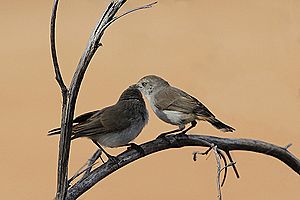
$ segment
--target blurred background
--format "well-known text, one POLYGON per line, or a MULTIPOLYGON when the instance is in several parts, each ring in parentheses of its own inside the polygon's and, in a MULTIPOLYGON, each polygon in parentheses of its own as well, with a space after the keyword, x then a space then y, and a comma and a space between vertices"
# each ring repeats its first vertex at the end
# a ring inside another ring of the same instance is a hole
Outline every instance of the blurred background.
MULTIPOLYGON (((156 74, 163 77, 173 85, 183 89, 199 99, 219 118, 237 129, 235 133, 222 134, 207 123, 201 123, 190 132, 223 137, 253 138, 266 141, 282 146, 293 143, 289 150, 300 158, 300 26, 300 1, 292 0, 214 1, 196 0, 162 0, 154 8, 134 13, 120 20, 108 29, 102 40, 104 46, 98 50, 88 69, 79 94, 75 115, 114 104, 125 88, 147 74, 156 74)), ((2 137, 0 141, 1 199, 53 199, 56 189, 56 179, 58 144, 58 137, 46 137, 47 131, 60 125, 61 101, 59 88, 54 78, 49 45, 49 23, 52 5, 52 1, 2 1, 0 9, 1 43, 0 116, 2 137)), ((216 199, 216 164, 213 156, 207 159, 200 157, 197 162, 192 161, 192 152, 203 148, 192 147, 161 152, 142 159, 129 165, 109 176, 83 195, 80 199, 191 199, 216 199)), ((296 173, 279 161, 262 155, 246 152, 232 152, 242 178, 236 179, 231 169, 223 191, 223 198, 229 200, 245 199, 295 199, 300 196, 300 178, 296 173)), ((109 1, 105 0, 66 1, 62 0, 58 9, 57 36, 58 56, 64 79, 68 85, 92 29, 109 1)), ((71 176, 90 156, 96 150, 96 146, 86 138, 72 142, 70 161, 71 176)), ((135 142, 142 143, 155 138, 159 133, 175 128, 158 120, 150 110, 150 122, 135 142)), ((129 0, 122 12, 150 2, 149 0, 129 0)), ((122 152, 125 148, 106 150, 115 155, 122 152)))

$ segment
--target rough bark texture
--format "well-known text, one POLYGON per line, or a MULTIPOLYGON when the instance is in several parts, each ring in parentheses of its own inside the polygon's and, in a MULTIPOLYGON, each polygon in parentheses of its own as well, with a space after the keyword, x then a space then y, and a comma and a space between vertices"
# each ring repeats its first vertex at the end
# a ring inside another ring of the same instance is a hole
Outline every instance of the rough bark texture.
POLYGON ((61 129, 60 139, 59 146, 58 165, 58 169, 57 188, 56 199, 65 199, 67 193, 68 183, 68 167, 70 147, 71 136, 72 128, 72 121, 74 117, 74 112, 77 98, 82 81, 87 68, 92 58, 97 50, 101 45, 100 41, 106 29, 114 22, 120 18, 132 12, 143 9, 149 8, 157 2, 153 3, 129 11, 117 17, 115 17, 120 8, 121 8, 127 0, 115 0, 110 3, 104 12, 102 16, 98 21, 94 29, 91 34, 86 48, 82 55, 76 70, 73 76, 69 89, 65 85, 59 68, 56 50, 55 39, 55 32, 56 16, 59 0, 55 0, 52 11, 50 27, 50 35, 52 59, 57 81, 60 87, 62 94, 63 102, 62 106, 61 129))
MULTIPOLYGON (((278 159, 284 163, 288 166, 298 174, 300 175, 300 160, 297 158, 284 147, 277 146, 272 144, 257 140, 249 139, 238 139, 222 138, 210 136, 198 135, 188 135, 187 137, 183 136, 175 135, 171 135, 166 137, 166 139, 158 139, 151 141, 145 143, 141 145, 145 152, 145 156, 149 155, 153 153, 168 149, 175 148, 179 148, 187 146, 192 146, 211 147, 211 145, 215 145, 221 150, 227 152, 240 150, 241 151, 249 151, 263 154, 271 156, 278 159)), ((82 179, 73 185, 68 191, 67 196, 68 200, 75 199, 81 195, 98 182, 115 171, 136 160, 144 156, 134 150, 127 150, 116 157, 119 159, 119 163, 113 163, 109 161, 106 163, 96 168, 84 179, 82 179)))
MULTIPOLYGON (((80 86, 87 68, 92 58, 97 50, 101 45, 100 40, 107 28, 114 22, 120 18, 132 12, 143 9, 149 8, 157 2, 153 3, 129 11, 117 17, 116 14, 127 0, 116 0, 111 2, 106 9, 103 15, 98 21, 95 28, 91 34, 86 48, 82 56, 72 79, 69 89, 65 86, 60 70, 57 57, 55 42, 55 28, 56 14, 59 0, 55 0, 52 12, 50 30, 51 51, 56 78, 61 90, 63 100, 62 107, 61 130, 59 147, 58 166, 57 191, 56 198, 60 200, 67 199, 76 199, 98 182, 115 171, 136 160, 144 156, 167 149, 174 148, 180 148, 186 146, 191 146, 212 147, 212 145, 216 145, 218 149, 225 152, 231 163, 233 162, 229 153, 236 150, 249 151, 265 154, 277 158, 283 162, 298 174, 300 174, 300 160, 287 150, 288 147, 281 147, 261 141, 248 139, 234 139, 220 138, 211 136, 195 135, 184 136, 174 135, 167 136, 165 139, 157 139, 140 145, 146 153, 142 155, 134 150, 127 150, 116 157, 119 159, 118 163, 107 162, 91 171, 88 170, 81 179, 68 189, 68 166, 70 147, 70 140, 72 129, 72 120, 74 116, 74 110, 80 86)), ((233 165, 235 171, 238 176, 235 166, 233 165)))

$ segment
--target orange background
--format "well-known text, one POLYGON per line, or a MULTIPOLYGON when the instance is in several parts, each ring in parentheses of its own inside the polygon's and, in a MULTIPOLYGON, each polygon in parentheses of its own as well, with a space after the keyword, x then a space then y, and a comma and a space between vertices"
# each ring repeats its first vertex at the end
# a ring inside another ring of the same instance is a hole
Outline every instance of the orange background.
MULTIPOLYGON (((293 143, 289 150, 300 158, 300 25, 300 1, 260 0, 247 1, 161 0, 159 4, 150 10, 140 11, 120 20, 109 28, 102 40, 104 47, 100 48, 90 64, 81 88, 76 109, 76 115, 113 104, 125 88, 147 74, 157 74, 201 100, 219 118, 237 129, 236 133, 228 134, 221 133, 208 124, 202 122, 191 132, 226 137, 238 137, 259 139, 283 146, 289 143, 293 143)), ((58 142, 58 137, 46 137, 46 131, 60 124, 61 99, 59 89, 55 81, 49 47, 49 24, 52 1, 1 1, 1 42, 0 116, 2 137, 0 141, 1 199, 51 199, 55 196, 58 142)), ((216 199, 216 164, 213 155, 206 161, 204 156, 196 162, 192 161, 191 152, 204 149, 192 147, 161 152, 139 160, 109 176, 81 197, 81 199, 208 199, 216 199)), ((300 195, 300 180, 298 175, 278 160, 258 154, 243 152, 233 152, 241 177, 238 181, 231 170, 227 181, 222 191, 224 199, 232 200, 239 199, 297 199, 300 195)), ((58 13, 57 42, 60 65, 66 82, 69 83, 94 24, 109 1, 84 0, 61 1, 58 13)), ((89 157, 96 149, 95 145, 85 139, 73 141, 70 162, 70 175, 74 173, 89 157)), ((140 143, 153 139, 161 132, 175 128, 157 119, 150 110, 150 122, 135 142, 140 143)), ((149 2, 145 0, 129 0, 122 12, 149 2)), ((107 149, 110 153, 116 155, 125 149, 107 149)))

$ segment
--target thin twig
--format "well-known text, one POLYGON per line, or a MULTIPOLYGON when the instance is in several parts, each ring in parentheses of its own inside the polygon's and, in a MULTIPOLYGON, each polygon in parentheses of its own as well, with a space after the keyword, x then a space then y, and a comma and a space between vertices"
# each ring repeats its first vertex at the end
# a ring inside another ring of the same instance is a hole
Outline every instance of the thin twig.
MULTIPOLYGON (((211 154, 209 154, 215 145, 212 144, 205 152, 195 152, 191 153, 193 154, 193 160, 196 161, 197 159, 197 154, 204 155, 211 154)), ((227 165, 227 161, 225 155, 218 149, 217 148, 218 153, 222 159, 224 163, 224 167, 225 166, 227 165)), ((225 170, 223 178, 221 185, 221 188, 224 184, 227 176, 227 174, 228 171, 226 167, 225 170)), ((206 158, 207 159, 209 156, 206 158)))
POLYGON ((283 147, 284 149, 288 150, 288 148, 292 146, 292 143, 290 143, 283 147))
POLYGON ((55 0, 54 3, 52 10, 51 20, 50 27, 50 39, 51 51, 52 59, 56 77, 56 79, 62 91, 63 92, 67 92, 67 88, 65 84, 64 83, 60 70, 59 64, 58 62, 55 38, 56 22, 56 16, 59 0, 55 0))
MULTIPOLYGON (((104 32, 108 26, 110 26, 112 23, 125 16, 136 11, 145 9, 152 8, 152 6, 158 3, 157 1, 137 8, 135 8, 124 13, 119 16, 113 18, 109 21, 106 24, 106 25, 101 28, 101 31, 104 32)), ((97 31, 100 30, 100 24, 98 24, 98 26, 96 28, 97 31)))
MULTIPOLYGON (((225 155, 221 152, 223 151, 221 151, 218 149, 217 148, 218 153, 221 157, 224 163, 224 167, 225 166, 227 166, 227 161, 225 155)), ((227 176, 228 168, 226 167, 224 173, 223 179, 221 185, 222 188, 226 180, 227 176)))
MULTIPOLYGON (((231 156, 230 151, 225 151, 226 154, 229 159, 229 160, 231 163, 235 163, 231 156)), ((234 165, 236 164, 232 165, 234 171, 237 178, 240 178, 240 176, 237 169, 236 165, 234 165)))
POLYGON ((85 172, 85 173, 81 179, 85 178, 90 172, 92 168, 95 164, 97 164, 96 160, 99 158, 101 159, 102 163, 104 163, 104 162, 101 156, 102 152, 101 149, 97 149, 97 150, 87 162, 81 167, 80 167, 78 171, 68 180, 69 186, 73 180, 74 180, 83 173, 85 172), (87 166, 83 171, 82 169, 86 166, 87 166))
POLYGON ((88 161, 88 168, 85 173, 82 177, 81 179, 82 179, 86 178, 89 174, 92 168, 93 165, 94 167, 94 164, 98 158, 100 158, 103 164, 104 162, 104 161, 101 156, 102 152, 101 149, 98 149, 92 156, 88 161))
POLYGON ((236 164, 236 162, 232 162, 234 163, 231 163, 224 165, 225 166, 221 168, 220 172, 221 172, 225 169, 226 171, 226 168, 231 167, 236 164))
POLYGON ((119 16, 118 16, 112 19, 114 20, 110 21, 113 22, 131 13, 136 11, 145 9, 152 8, 152 6, 158 3, 157 1, 155 2, 153 2, 149 4, 136 8, 135 8, 124 13, 119 16))
POLYGON ((72 181, 76 179, 78 177, 85 172, 86 175, 86 173, 89 174, 86 172, 90 171, 90 169, 95 165, 99 163, 97 162, 95 162, 91 164, 87 164, 89 163, 87 162, 81 167, 80 168, 68 181, 69 186, 71 186, 72 181), (88 167, 85 167, 86 166, 88 167))
POLYGON ((217 146, 215 146, 212 148, 215 155, 216 160, 217 164, 217 182, 218 200, 222 200, 221 186, 220 181, 220 180, 221 164, 220 157, 219 155, 217 146))

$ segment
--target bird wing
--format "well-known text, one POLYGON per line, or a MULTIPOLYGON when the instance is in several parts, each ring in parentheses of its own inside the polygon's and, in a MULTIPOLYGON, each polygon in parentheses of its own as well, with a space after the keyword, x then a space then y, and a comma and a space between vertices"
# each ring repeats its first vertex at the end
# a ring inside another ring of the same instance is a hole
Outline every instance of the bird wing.
POLYGON ((131 112, 132 108, 131 107, 134 100, 122 100, 124 101, 120 101, 113 106, 106 110, 101 117, 101 121, 103 125, 107 130, 114 131, 119 131, 123 130, 127 128, 131 125, 131 121, 133 116, 131 116, 131 112))
POLYGON ((103 109, 97 112, 96 112, 89 118, 85 121, 81 123, 76 124, 73 129, 74 134, 73 139, 79 137, 91 136, 101 134, 120 131, 125 129, 130 126, 130 121, 128 118, 127 113, 128 107, 124 107, 122 102, 118 102, 118 103, 112 106, 103 109))
POLYGON ((90 136, 94 134, 99 133, 105 132, 105 128, 102 123, 101 121, 101 117, 106 110, 110 108, 111 107, 107 107, 101 110, 89 112, 84 114, 77 117, 73 122, 77 123, 79 124, 74 125, 73 128, 73 135, 72 139, 78 138, 79 137, 90 136))
POLYGON ((78 123, 83 122, 87 120, 95 114, 99 112, 100 111, 102 110, 95 110, 97 111, 93 111, 82 114, 76 117, 73 121, 73 123, 78 123))
POLYGON ((161 110, 173 110, 189 114, 189 113, 193 113, 197 115, 197 116, 206 117, 213 117, 214 115, 200 102, 194 97, 179 89, 174 87, 169 87, 167 88, 162 90, 155 94, 155 100, 156 98, 155 105, 156 107, 161 110))
MULTIPOLYGON (((91 118, 94 115, 98 113, 98 114, 102 112, 102 110, 95 110, 97 111, 93 111, 82 114, 78 116, 73 120, 73 124, 79 123, 83 123, 88 121, 90 117, 91 118)), ((48 135, 60 134, 61 128, 59 127, 57 128, 55 128, 49 131, 48 130, 48 135)), ((73 127, 75 126, 77 125, 73 125, 73 127)))

